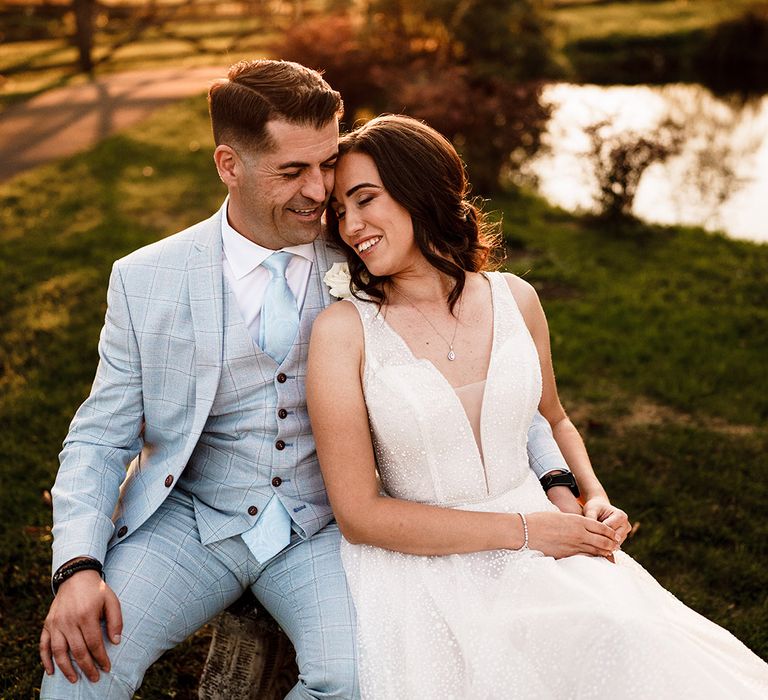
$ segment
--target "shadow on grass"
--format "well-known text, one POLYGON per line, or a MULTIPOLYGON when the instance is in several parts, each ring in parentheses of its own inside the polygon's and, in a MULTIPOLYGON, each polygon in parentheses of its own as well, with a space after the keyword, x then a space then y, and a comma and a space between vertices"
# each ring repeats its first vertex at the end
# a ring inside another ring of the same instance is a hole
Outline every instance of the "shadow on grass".
POLYGON ((68 70, 47 82, 39 85, 33 89, 22 90, 18 90, 11 93, 0 94, 0 112, 16 104, 20 104, 51 90, 63 87, 70 84, 72 80, 80 76, 71 66, 68 70))

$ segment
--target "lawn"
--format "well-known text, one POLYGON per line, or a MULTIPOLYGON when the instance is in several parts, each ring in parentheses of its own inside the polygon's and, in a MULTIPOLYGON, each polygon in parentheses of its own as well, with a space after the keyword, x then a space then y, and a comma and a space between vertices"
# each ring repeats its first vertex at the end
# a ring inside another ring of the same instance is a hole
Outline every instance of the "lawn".
MULTIPOLYGON (((286 21, 285 17, 262 17, 245 14, 236 18, 203 17, 198 20, 190 19, 168 25, 152 26, 130 41, 122 43, 126 36, 96 32, 93 57, 96 64, 95 75, 173 65, 178 68, 229 64, 243 56, 256 57, 269 54, 269 44, 274 41, 286 21)), ((76 70, 77 51, 65 35, 46 39, 0 43, 0 110, 14 103, 53 88, 86 81, 87 77, 76 70)))
POLYGON ((607 2, 603 0, 555 0, 550 13, 563 41, 576 41, 584 39, 601 39, 614 36, 657 37, 672 33, 697 31, 710 28, 723 21, 738 17, 747 9, 756 5, 755 0, 730 0, 726 2, 719 0, 622 0, 618 2, 607 2))
POLYGON ((626 84, 680 82, 702 82, 719 92, 761 93, 766 91, 765 68, 765 46, 768 17, 765 3, 754 0, 629 0, 623 2, 562 0, 553 5, 547 14, 552 23, 553 48, 564 77, 570 81, 604 84, 626 84))
MULTIPOLYGON (((764 658, 768 658, 768 568, 765 563, 768 522, 760 516, 768 495, 764 476, 768 467, 768 370, 764 353, 768 342, 768 248, 688 229, 630 226, 614 230, 551 208, 532 196, 512 194, 489 205, 503 214, 509 251, 508 266, 538 287, 550 321, 556 370, 564 402, 584 434, 598 472, 616 503, 625 507, 639 528, 626 549, 686 603, 732 630, 764 658)), ((200 219, 216 209, 225 193, 213 169, 204 98, 198 97, 163 110, 140 127, 112 137, 89 152, 24 174, 0 186, 0 407, 2 463, 0 473, 0 646, 0 698, 32 698, 40 676, 36 648, 40 623, 49 604, 50 514, 47 494, 56 473, 58 451, 73 412, 88 391, 97 359, 96 345, 105 307, 105 288, 112 260, 200 219)), ((192 697, 206 649, 206 631, 167 656, 150 671, 140 698, 192 697)))

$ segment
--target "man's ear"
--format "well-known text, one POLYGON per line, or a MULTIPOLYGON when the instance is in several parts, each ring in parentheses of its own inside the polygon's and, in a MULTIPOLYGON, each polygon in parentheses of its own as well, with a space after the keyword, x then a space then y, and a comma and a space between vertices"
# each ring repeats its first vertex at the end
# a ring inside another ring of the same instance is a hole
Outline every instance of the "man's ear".
POLYGON ((241 164, 237 152, 231 147, 224 144, 217 146, 214 152, 214 161, 220 178, 225 185, 229 188, 237 185, 239 170, 241 164))

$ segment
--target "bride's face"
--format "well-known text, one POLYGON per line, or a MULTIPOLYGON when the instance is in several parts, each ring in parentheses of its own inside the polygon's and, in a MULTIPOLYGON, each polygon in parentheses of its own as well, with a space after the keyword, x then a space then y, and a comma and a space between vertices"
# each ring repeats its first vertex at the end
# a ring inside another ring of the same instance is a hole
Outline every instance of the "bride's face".
POLYGON ((339 232, 345 243, 352 247, 373 275, 384 276, 395 275, 424 260, 415 242, 411 217, 408 211, 390 196, 382 184, 377 167, 370 156, 360 153, 351 153, 341 157, 337 164, 334 190, 331 199, 331 205, 339 221, 339 232))

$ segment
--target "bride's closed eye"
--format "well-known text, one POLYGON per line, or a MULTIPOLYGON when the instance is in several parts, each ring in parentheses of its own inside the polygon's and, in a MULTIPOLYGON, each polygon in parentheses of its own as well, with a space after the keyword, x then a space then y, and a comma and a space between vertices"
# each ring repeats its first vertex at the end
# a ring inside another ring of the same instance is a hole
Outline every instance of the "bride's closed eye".
MULTIPOLYGON (((369 195, 362 197, 356 202, 356 206, 359 208, 363 207, 375 199, 375 195, 369 195)), ((334 213, 338 221, 342 221, 345 217, 346 209, 340 207, 338 208, 334 208, 334 213)))

